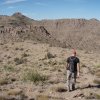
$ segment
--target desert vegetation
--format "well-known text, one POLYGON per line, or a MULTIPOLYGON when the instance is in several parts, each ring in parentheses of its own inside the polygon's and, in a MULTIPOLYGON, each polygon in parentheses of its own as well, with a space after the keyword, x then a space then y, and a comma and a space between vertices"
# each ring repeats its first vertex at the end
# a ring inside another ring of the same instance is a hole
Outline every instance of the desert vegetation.
POLYGON ((38 71, 31 70, 29 71, 24 73, 23 80, 26 81, 31 81, 35 83, 37 83, 42 82, 42 83, 46 81, 47 80, 47 76, 42 75, 37 72, 38 71))
POLYGON ((1 100, 7 100, 7 98, 11 99, 13 98, 17 100, 27 99, 28 100, 34 99, 39 100, 49 100, 49 99, 56 100, 65 100, 69 98, 73 99, 77 99, 80 98, 84 100, 92 98, 97 99, 99 98, 99 88, 100 84, 99 77, 100 77, 98 63, 99 65, 99 60, 97 56, 99 57, 96 53, 86 52, 82 50, 77 50, 78 56, 80 57, 81 61, 81 72, 80 77, 77 81, 77 90, 76 90, 70 94, 67 90, 66 85, 66 67, 65 69, 66 63, 66 58, 70 55, 72 50, 70 49, 58 47, 50 47, 50 45, 46 44, 41 44, 37 43, 37 44, 31 41, 26 41, 24 42, 20 42, 3 44, 1 48, 0 49, 1 56, 0 57, 1 60, 0 65, 0 77, 1 75, 0 79, 0 96, 1 100), (10 58, 7 57, 11 56, 10 57, 10 58))

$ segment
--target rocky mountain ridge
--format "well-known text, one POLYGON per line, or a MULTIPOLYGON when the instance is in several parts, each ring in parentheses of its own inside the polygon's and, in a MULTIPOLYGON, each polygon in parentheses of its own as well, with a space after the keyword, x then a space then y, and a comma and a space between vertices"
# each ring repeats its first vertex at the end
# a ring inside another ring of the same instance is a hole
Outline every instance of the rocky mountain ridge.
POLYGON ((48 43, 54 46, 58 46, 70 48, 76 48, 89 50, 98 51, 100 48, 100 21, 96 19, 92 19, 88 20, 84 19, 65 19, 47 20, 43 20, 39 21, 31 19, 18 12, 19 13, 16 13, 11 16, 0 16, 0 40, 1 42, 16 41, 32 40, 45 43, 48 43))

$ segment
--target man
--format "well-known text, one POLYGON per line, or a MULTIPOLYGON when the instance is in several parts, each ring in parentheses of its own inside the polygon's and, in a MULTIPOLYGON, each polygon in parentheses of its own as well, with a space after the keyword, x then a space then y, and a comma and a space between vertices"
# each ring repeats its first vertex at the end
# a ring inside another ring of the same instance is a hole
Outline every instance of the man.
POLYGON ((67 58, 67 67, 66 65, 67 73, 67 87, 69 92, 73 90, 75 90, 75 88, 76 78, 79 77, 80 71, 80 61, 78 57, 76 57, 76 52, 74 49, 71 56, 67 58))

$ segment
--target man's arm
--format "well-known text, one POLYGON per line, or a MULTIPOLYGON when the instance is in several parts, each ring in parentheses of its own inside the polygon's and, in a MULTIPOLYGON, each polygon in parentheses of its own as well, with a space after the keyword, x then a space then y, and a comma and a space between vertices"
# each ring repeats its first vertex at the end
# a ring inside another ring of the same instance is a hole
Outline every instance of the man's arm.
POLYGON ((66 69, 68 69, 69 65, 68 61, 66 64, 66 69))
POLYGON ((81 62, 77 63, 77 75, 79 78, 80 74, 80 63, 81 62))
POLYGON ((68 69, 69 65, 69 58, 67 58, 66 65, 66 71, 68 69))

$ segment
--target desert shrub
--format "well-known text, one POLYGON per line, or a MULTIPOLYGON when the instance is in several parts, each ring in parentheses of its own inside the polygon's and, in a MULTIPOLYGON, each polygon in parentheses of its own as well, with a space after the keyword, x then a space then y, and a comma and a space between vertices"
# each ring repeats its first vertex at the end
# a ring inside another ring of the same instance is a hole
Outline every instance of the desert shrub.
POLYGON ((100 80, 98 79, 99 80, 95 79, 93 82, 97 84, 100 84, 100 80))
POLYGON ((96 72, 95 71, 95 75, 100 78, 100 71, 96 72))
POLYGON ((28 57, 30 55, 25 53, 24 53, 23 52, 22 57, 28 57))
POLYGON ((4 85, 9 83, 9 80, 5 78, 1 78, 3 79, 0 79, 0 85, 4 85))
POLYGON ((25 49, 16 47, 15 50, 18 50, 23 51, 25 49))
POLYGON ((50 60, 49 59, 48 64, 54 66, 55 64, 56 66, 58 62, 56 60, 54 61, 50 60))
POLYGON ((22 51, 25 49, 23 48, 18 49, 21 51, 22 51))
POLYGON ((47 55, 46 53, 45 58, 49 59, 54 58, 57 56, 55 55, 54 55, 49 52, 47 52, 47 55))
POLYGON ((16 46, 15 50, 19 50, 18 46, 17 48, 16 46))
POLYGON ((27 60, 28 59, 18 58, 14 58, 14 60, 16 64, 17 65, 25 63, 27 60))
POLYGON ((66 59, 64 60, 62 60, 58 62, 60 66, 61 65, 65 65, 66 63, 66 59))
POLYGON ((5 45, 2 43, 0 43, 0 45, 5 45))
POLYGON ((88 67, 84 64, 82 64, 81 67, 88 67))
POLYGON ((96 99, 100 100, 100 95, 99 94, 95 94, 96 99))
POLYGON ((100 95, 95 93, 90 93, 89 96, 84 97, 89 100, 91 99, 96 100, 100 100, 100 95))
POLYGON ((6 100, 6 97, 2 95, 0 95, 0 100, 6 100))
POLYGON ((45 95, 37 95, 36 100, 49 100, 49 97, 45 95))
POLYGON ((47 80, 47 76, 39 74, 37 71, 31 71, 29 72, 28 70, 28 72, 24 74, 23 80, 26 81, 28 80, 34 82, 34 83, 43 82, 47 80))
POLYGON ((50 60, 46 61, 43 62, 44 66, 48 67, 49 66, 56 66, 60 63, 55 60, 48 59, 50 60))
POLYGON ((0 62, 3 62, 1 59, 0 62))
POLYGON ((67 48, 66 42, 64 40, 61 47, 63 48, 67 48))
POLYGON ((95 66, 98 68, 100 68, 100 64, 99 64, 95 66))
POLYGON ((8 56, 7 59, 10 59, 11 57, 12 56, 8 56))
POLYGON ((13 66, 8 65, 4 65, 4 67, 3 67, 5 71, 14 71, 15 70, 13 66))

